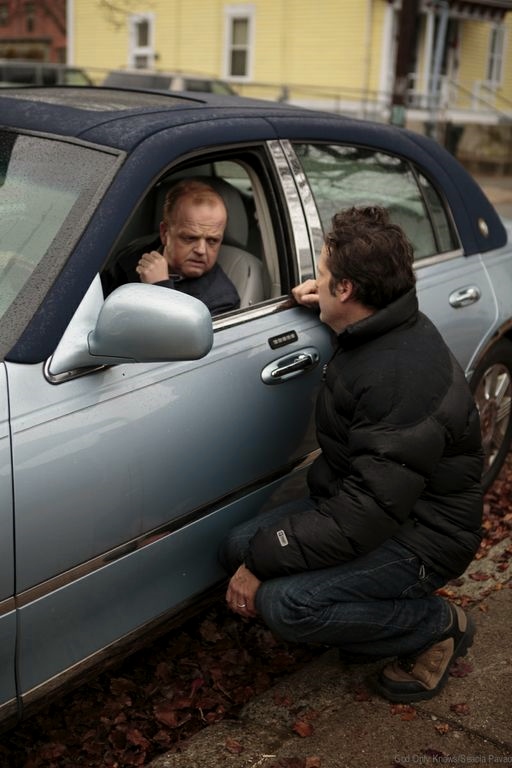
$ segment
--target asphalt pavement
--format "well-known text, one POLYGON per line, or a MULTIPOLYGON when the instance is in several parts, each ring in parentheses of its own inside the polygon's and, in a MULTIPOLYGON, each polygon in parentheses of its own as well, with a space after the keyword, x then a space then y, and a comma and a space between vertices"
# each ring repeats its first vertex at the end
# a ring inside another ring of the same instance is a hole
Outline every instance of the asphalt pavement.
MULTIPOLYGON (((207 727, 184 744, 181 752, 164 754, 151 762, 149 768, 330 768, 385 768, 391 766, 439 765, 480 766, 512 765, 512 575, 507 568, 500 570, 497 562, 507 563, 511 553, 512 542, 507 538, 492 548, 486 558, 473 562, 464 576, 449 588, 450 597, 468 608, 477 626, 475 641, 467 656, 457 662, 443 691, 434 699, 411 706, 392 704, 372 692, 367 680, 380 665, 343 665, 335 650, 329 650, 246 705, 236 720, 226 720, 207 727)), ((507 177, 478 177, 488 196, 503 216, 512 218, 512 179, 507 177)))

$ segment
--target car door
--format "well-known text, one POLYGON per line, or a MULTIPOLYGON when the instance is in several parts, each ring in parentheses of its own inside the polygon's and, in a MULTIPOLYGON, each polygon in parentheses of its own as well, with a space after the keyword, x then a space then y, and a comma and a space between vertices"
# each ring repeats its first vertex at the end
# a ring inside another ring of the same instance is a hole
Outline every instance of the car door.
MULTIPOLYGON (((38 694, 38 687, 121 643, 130 644, 133 633, 182 608, 225 577, 217 558, 219 545, 230 528, 284 495, 303 493, 305 472, 317 450, 313 413, 316 389, 331 348, 330 337, 315 313, 286 303, 291 279, 301 276, 293 238, 275 232, 273 249, 287 279, 277 294, 256 305, 214 320, 214 344, 205 359, 146 364, 126 363, 90 370, 55 371, 51 358, 44 366, 9 363, 17 537, 18 637, 19 690, 27 704, 38 694)), ((268 196, 261 191, 262 216, 267 223, 276 198, 283 199, 278 217, 306 230, 301 205, 292 183, 286 191, 263 143, 251 147, 251 157, 266 165, 268 196)), ((63 336, 59 348, 70 349, 85 327, 90 335, 104 300, 97 277, 63 336)), ((308 242, 302 242, 302 268, 312 271, 312 254, 308 242)), ((87 254, 95 249, 85 235, 80 245, 87 254)), ((106 209, 115 209, 116 202, 106 197, 106 209)))
POLYGON ((374 147, 357 145, 353 143, 326 143, 299 142, 284 145, 303 193, 312 229, 328 229, 332 215, 338 210, 354 205, 382 205, 389 211, 392 221, 402 227, 413 245, 420 307, 436 324, 464 369, 468 369, 479 347, 488 337, 497 317, 494 291, 479 254, 466 257, 458 240, 455 224, 445 203, 442 189, 438 189, 425 173, 400 155, 374 147))
POLYGON ((0 717, 8 717, 16 711, 15 661, 16 633, 16 620, 14 596, 14 553, 13 530, 12 484, 10 438, 6 372, 3 364, 0 368, 0 465, 2 469, 0 476, 0 643, 0 717))

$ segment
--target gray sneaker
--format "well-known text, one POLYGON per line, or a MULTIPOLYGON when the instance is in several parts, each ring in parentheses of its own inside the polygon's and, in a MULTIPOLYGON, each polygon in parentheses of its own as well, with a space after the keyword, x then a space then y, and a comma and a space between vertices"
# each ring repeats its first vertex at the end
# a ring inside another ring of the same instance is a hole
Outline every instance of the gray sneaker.
POLYGON ((441 639, 416 656, 399 658, 385 666, 373 683, 375 688, 382 696, 391 701, 404 703, 433 698, 446 684, 451 664, 459 657, 465 655, 472 643, 476 628, 471 618, 467 616, 461 608, 451 605, 452 617, 452 624, 441 639))

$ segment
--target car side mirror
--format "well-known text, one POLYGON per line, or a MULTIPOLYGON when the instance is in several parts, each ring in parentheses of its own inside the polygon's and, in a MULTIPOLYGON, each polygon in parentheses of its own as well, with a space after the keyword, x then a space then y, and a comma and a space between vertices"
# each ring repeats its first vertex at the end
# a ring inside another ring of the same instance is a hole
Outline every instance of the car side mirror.
POLYGON ((77 311, 50 361, 47 369, 50 376, 58 375, 78 368, 125 363, 144 363, 199 359, 209 352, 213 343, 213 330, 211 316, 206 305, 194 298, 180 292, 159 286, 144 284, 127 284, 116 289, 104 301, 99 281, 95 281, 77 311))

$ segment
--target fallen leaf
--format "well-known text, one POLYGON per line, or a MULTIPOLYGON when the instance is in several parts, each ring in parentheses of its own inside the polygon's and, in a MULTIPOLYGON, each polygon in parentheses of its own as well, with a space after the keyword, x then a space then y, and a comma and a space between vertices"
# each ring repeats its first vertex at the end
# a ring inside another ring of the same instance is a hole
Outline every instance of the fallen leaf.
POLYGON ((401 720, 406 721, 410 721, 414 720, 417 716, 417 711, 413 706, 406 704, 402 704, 392 704, 390 707, 391 714, 395 715, 399 714, 401 720))
POLYGON ((224 638, 219 629, 218 625, 210 619, 206 619, 206 620, 202 622, 199 628, 200 633, 202 638, 207 642, 214 643, 224 638))
POLYGON ((371 692, 364 686, 358 686, 354 691, 353 697, 355 701, 362 701, 360 702, 368 701, 372 701, 371 692))
POLYGON ((459 658, 454 663, 451 667, 449 671, 449 675, 453 677, 460 678, 466 677, 468 675, 473 672, 473 668, 471 664, 459 658))
POLYGON ((60 757, 65 754, 66 750, 65 745, 58 743, 52 743, 50 742, 42 748, 40 754, 43 760, 54 760, 60 757))
POLYGON ((273 696, 274 705, 289 708, 293 705, 293 701, 288 694, 282 694, 276 691, 273 696))
POLYGON ((302 719, 297 719, 292 727, 293 731, 303 738, 312 736, 314 732, 314 728, 312 724, 302 719))
POLYGON ((238 754, 242 753, 244 749, 241 743, 237 740, 231 737, 227 737, 225 742, 225 746, 228 751, 233 754, 238 754))
POLYGON ((488 573, 480 571, 478 571, 469 574, 469 578, 475 581, 483 581, 487 580, 491 578, 491 575, 488 573))

